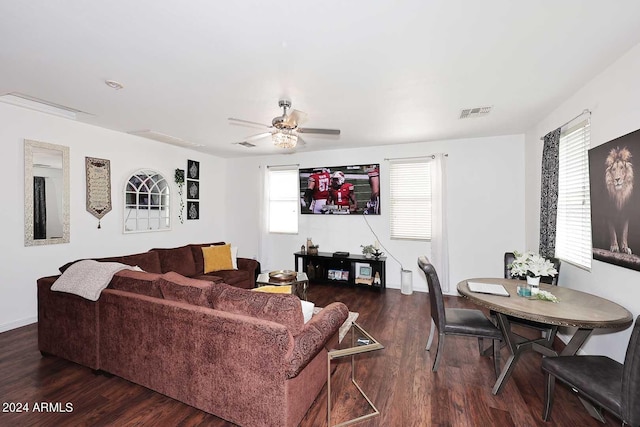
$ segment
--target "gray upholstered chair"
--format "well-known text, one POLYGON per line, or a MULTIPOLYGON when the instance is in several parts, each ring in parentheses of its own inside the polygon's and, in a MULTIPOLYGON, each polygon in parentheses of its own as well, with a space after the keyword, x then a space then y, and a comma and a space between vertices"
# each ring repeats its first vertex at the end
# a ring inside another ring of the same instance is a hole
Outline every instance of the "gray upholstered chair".
POLYGON ((431 315, 431 329, 425 350, 430 350, 436 326, 438 330, 438 345, 432 371, 437 371, 444 348, 445 335, 454 335, 474 337, 478 338, 480 354, 484 355, 483 344, 483 338, 493 340, 493 353, 496 376, 500 375, 500 343, 503 339, 501 331, 486 317, 482 311, 474 309, 445 308, 443 295, 436 271, 426 256, 419 256, 418 265, 425 274, 428 283, 431 315))
POLYGON ((608 411, 622 420, 624 424, 632 426, 640 426, 640 315, 636 320, 627 349, 624 364, 604 356, 574 356, 544 357, 542 361, 542 370, 547 374, 545 392, 545 401, 543 418, 546 422, 550 419, 553 402, 554 387, 556 378, 577 392, 580 397, 585 398, 608 411))

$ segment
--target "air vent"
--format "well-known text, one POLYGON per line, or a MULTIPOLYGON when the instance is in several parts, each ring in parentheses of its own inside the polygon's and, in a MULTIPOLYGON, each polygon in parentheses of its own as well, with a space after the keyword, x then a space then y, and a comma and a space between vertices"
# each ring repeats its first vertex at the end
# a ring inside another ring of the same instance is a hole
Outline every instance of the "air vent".
POLYGON ((127 133, 138 136, 169 144, 182 147, 201 147, 204 145, 194 143, 175 137, 158 132, 150 130, 142 130, 138 131, 132 131, 127 133))
POLYGON ((459 118, 461 119, 472 118, 482 117, 488 115, 491 111, 492 107, 490 106, 486 106, 488 107, 479 107, 468 109, 466 109, 462 110, 459 118))
POLYGON ((246 141, 242 141, 244 142, 240 142, 236 144, 241 145, 247 148, 252 148, 256 146, 256 145, 246 141))
POLYGON ((21 93, 14 92, 6 94, 0 96, 0 101, 9 104, 51 114, 57 115, 68 119, 77 120, 77 113, 85 113, 82 111, 75 109, 26 95, 21 93))

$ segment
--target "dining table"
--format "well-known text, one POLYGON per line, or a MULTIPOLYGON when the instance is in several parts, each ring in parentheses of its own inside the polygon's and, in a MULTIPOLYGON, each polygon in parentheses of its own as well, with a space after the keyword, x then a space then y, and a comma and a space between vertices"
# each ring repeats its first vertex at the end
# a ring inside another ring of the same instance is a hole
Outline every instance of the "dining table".
MULTIPOLYGON (((519 297, 517 291, 518 286, 523 286, 527 282, 515 279, 493 278, 473 278, 460 281, 457 286, 458 292, 472 302, 495 312, 498 325, 502 332, 506 345, 511 353, 504 366, 492 390, 493 395, 500 393, 511 374, 520 356, 527 351, 535 351, 547 356, 558 356, 575 355, 590 335, 594 329, 624 329, 632 324, 633 316, 626 308, 605 298, 566 287, 555 286, 541 283, 540 290, 552 293, 559 301, 553 302, 539 299, 535 297, 519 297), (530 338, 523 337, 514 333, 509 320, 509 316, 548 325, 553 328, 562 327, 576 328, 566 346, 559 352, 553 349, 553 336, 530 338), (488 293, 474 292, 469 289, 469 282, 501 285, 508 292, 509 296, 502 296, 488 293)), ((592 408, 585 405, 592 416, 599 418, 592 408)))

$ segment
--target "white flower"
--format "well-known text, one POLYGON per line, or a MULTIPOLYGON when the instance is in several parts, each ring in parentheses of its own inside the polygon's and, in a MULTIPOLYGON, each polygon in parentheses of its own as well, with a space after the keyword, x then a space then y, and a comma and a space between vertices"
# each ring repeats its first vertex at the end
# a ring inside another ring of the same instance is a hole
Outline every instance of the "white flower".
POLYGON ((534 296, 538 299, 555 303, 556 303, 560 300, 557 297, 550 292, 541 290, 534 296))
POLYGON ((522 254, 514 250, 515 260, 508 266, 511 272, 511 276, 517 277, 528 276, 532 277, 545 276, 554 276, 558 273, 553 264, 548 260, 536 253, 532 252, 527 252, 522 254))

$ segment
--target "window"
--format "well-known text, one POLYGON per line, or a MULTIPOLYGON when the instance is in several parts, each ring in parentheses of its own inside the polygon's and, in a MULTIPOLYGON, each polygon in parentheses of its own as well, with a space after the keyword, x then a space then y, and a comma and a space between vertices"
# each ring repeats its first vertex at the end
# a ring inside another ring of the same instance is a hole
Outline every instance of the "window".
POLYGON ((431 240, 431 212, 432 202, 431 179, 431 164, 430 160, 421 159, 412 161, 395 161, 390 163, 390 206, 391 238, 402 239, 431 240))
POLYGON ((298 182, 299 178, 297 169, 287 169, 269 168, 267 175, 268 182, 267 186, 269 203, 268 228, 269 232, 274 233, 289 233, 294 234, 298 232, 299 194, 298 182))
POLYGON ((140 170, 133 174, 128 180, 125 187, 124 228, 125 233, 145 231, 161 231, 170 229, 170 198, 169 185, 164 176, 157 172, 152 170, 140 170))
POLYGON ((558 198, 556 230, 556 257, 582 267, 590 269, 592 254, 588 158, 588 151, 590 143, 590 125, 588 119, 562 132, 560 137, 559 154, 558 198))

